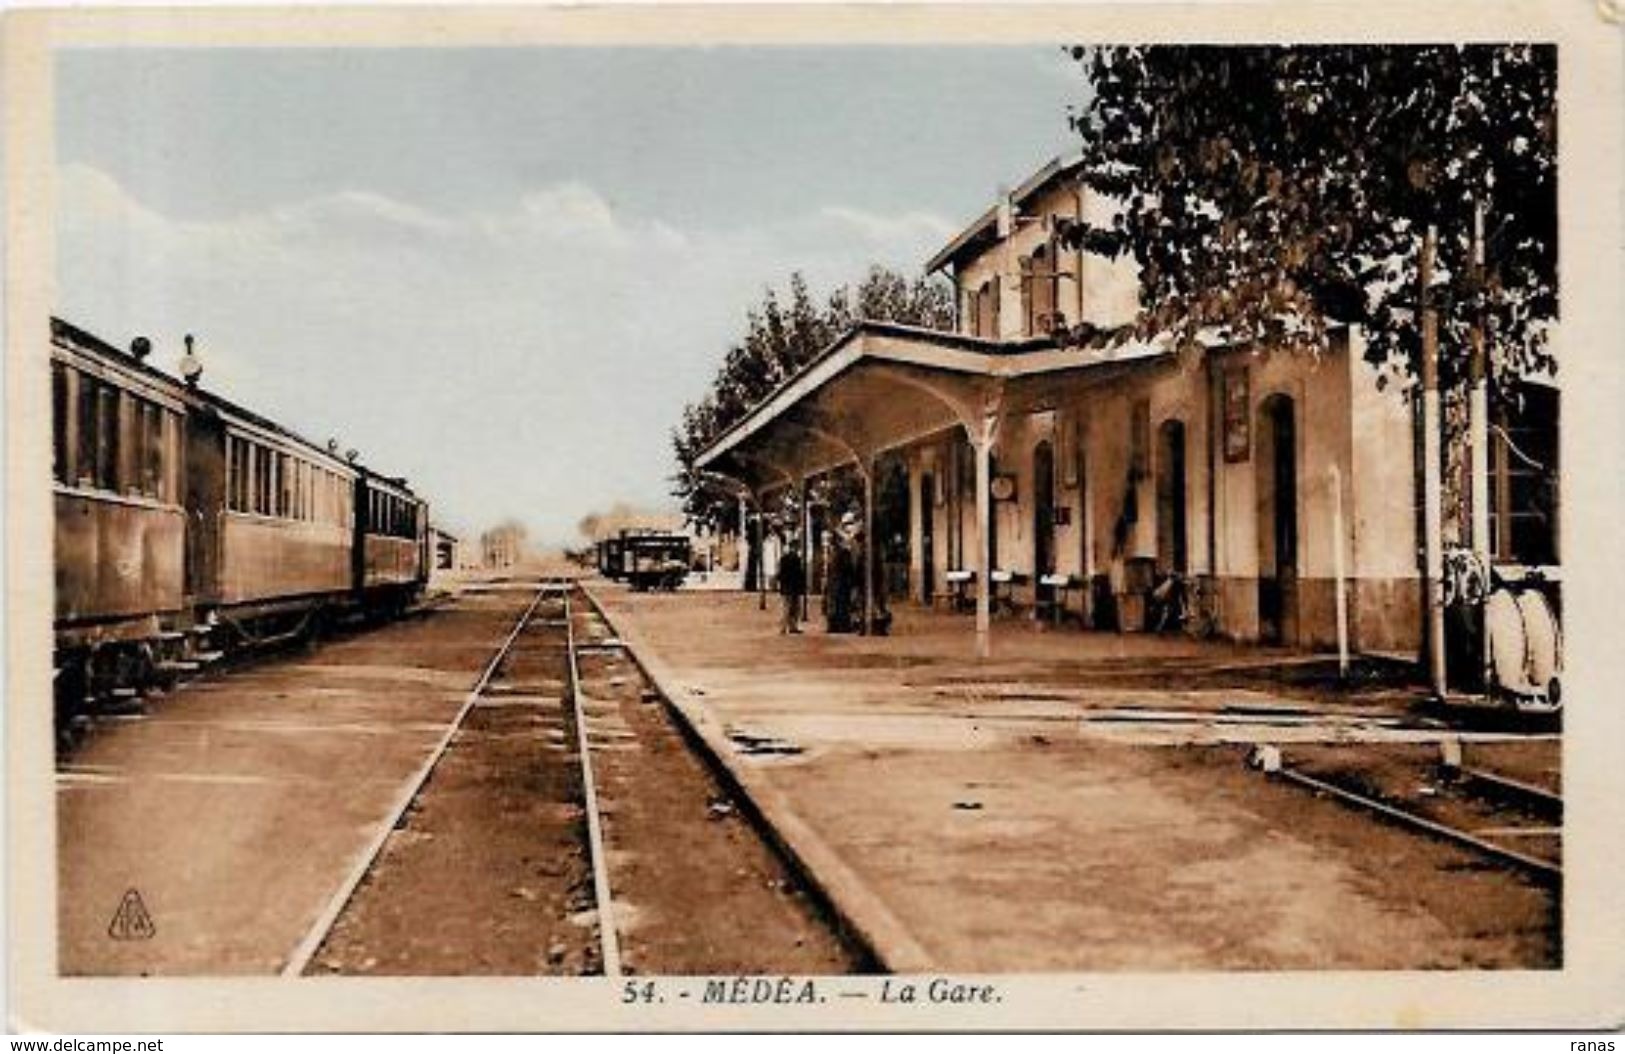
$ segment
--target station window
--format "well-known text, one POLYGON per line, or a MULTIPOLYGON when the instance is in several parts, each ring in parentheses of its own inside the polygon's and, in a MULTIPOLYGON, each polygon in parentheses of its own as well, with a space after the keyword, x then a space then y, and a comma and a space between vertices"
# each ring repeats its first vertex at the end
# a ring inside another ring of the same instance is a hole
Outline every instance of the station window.
POLYGON ((1000 277, 995 275, 979 287, 975 293, 972 304, 972 334, 979 337, 996 338, 999 332, 1000 277))
POLYGON ((1046 335, 1060 320, 1058 313, 1058 256, 1053 245, 1040 245, 1031 256, 1022 259, 1023 304, 1025 313, 1025 331, 1028 336, 1046 335))
POLYGON ((1497 413, 1490 446, 1491 550, 1495 561, 1530 566, 1555 565, 1558 561, 1558 470, 1559 400, 1555 389, 1532 384, 1524 386, 1518 406, 1497 413))

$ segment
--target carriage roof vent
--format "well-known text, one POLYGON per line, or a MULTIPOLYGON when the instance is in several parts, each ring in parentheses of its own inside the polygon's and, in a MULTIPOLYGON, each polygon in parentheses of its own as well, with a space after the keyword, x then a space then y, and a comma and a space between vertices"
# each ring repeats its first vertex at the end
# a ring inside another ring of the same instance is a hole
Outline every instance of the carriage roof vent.
POLYGON ((196 388, 203 372, 203 365, 194 350, 194 336, 186 333, 184 340, 186 350, 179 364, 180 371, 184 380, 189 387, 196 388))
POLYGON ((130 344, 130 355, 139 362, 143 361, 150 355, 152 348, 151 342, 146 336, 136 336, 130 344))

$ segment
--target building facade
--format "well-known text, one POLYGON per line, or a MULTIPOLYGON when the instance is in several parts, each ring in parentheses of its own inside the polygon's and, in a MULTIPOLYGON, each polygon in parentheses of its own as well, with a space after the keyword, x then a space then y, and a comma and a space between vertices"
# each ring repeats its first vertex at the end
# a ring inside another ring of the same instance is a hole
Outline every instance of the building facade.
POLYGON ((1127 335, 1140 307, 1136 264, 1066 247, 1058 233, 1064 220, 1109 220, 1112 203, 1084 187, 1077 160, 1052 162, 978 218, 926 264, 954 283, 958 324, 953 334, 863 322, 711 444, 700 465, 739 478, 759 498, 850 464, 865 478, 870 540, 879 532, 907 535, 906 592, 918 601, 975 603, 980 644, 997 609, 1067 615, 1102 629, 1143 630, 1151 591, 1173 574, 1186 583, 1218 633, 1234 639, 1314 649, 1344 643, 1353 651, 1416 655, 1424 635, 1417 419, 1411 395, 1378 385, 1358 327, 1339 327, 1314 354, 1212 341, 1193 353, 1127 335), (906 510, 886 524, 873 523, 875 490, 906 486, 906 510), (1091 340, 1056 339, 1081 325, 1091 340))

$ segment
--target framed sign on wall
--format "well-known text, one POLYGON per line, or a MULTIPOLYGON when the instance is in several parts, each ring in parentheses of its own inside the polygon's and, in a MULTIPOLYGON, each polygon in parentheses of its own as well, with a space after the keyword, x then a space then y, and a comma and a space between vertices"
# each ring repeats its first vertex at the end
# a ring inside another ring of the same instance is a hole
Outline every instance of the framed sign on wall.
POLYGON ((1062 485, 1069 489, 1075 489, 1079 486, 1082 442, 1082 423, 1078 418, 1062 418, 1063 426, 1061 441, 1058 445, 1062 460, 1062 485))
POLYGON ((1224 371, 1222 382, 1223 449, 1226 462, 1244 462, 1250 458, 1249 378, 1247 369, 1243 367, 1224 371))

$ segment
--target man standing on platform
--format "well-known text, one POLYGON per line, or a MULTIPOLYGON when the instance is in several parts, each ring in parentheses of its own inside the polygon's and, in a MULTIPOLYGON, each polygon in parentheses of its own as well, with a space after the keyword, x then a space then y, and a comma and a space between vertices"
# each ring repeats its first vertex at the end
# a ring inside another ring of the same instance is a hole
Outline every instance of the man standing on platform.
POLYGON ((783 607, 781 633, 800 634, 799 623, 802 602, 806 585, 805 575, 797 540, 792 536, 788 541, 778 566, 778 586, 783 607))

